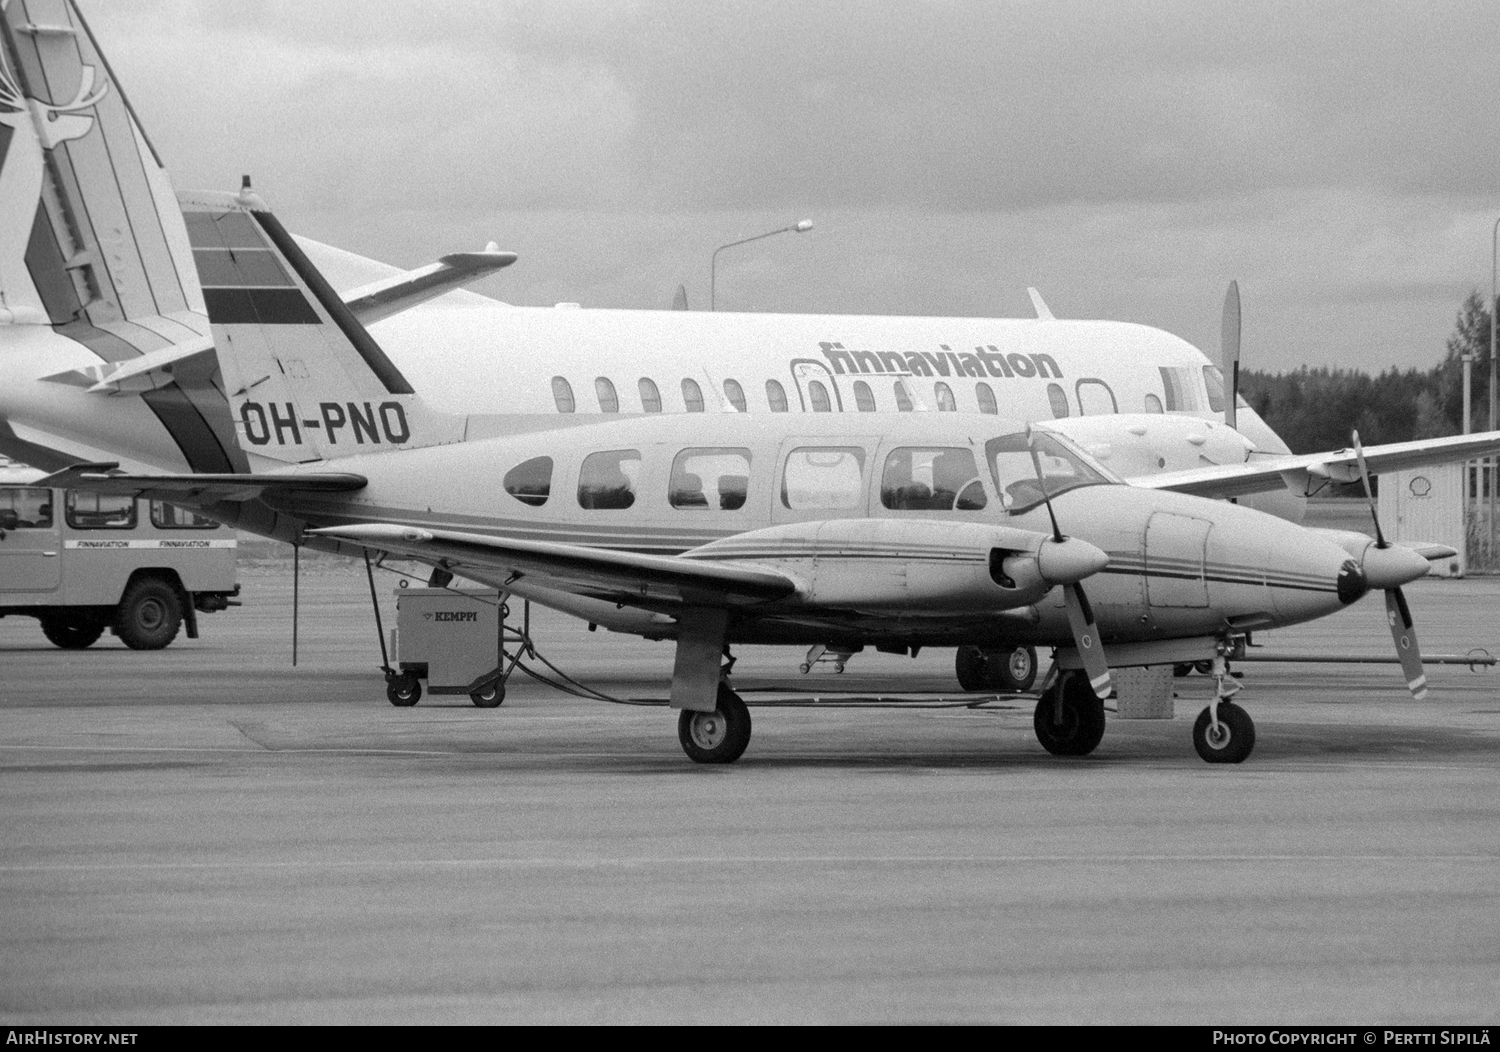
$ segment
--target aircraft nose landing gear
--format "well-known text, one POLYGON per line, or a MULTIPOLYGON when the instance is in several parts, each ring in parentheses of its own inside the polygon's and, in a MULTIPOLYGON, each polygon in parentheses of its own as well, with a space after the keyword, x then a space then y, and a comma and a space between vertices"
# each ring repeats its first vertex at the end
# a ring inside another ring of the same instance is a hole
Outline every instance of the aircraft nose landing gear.
POLYGON ((1255 743, 1255 730, 1253 720, 1243 708, 1228 700, 1242 688, 1228 673, 1227 661, 1222 650, 1213 660, 1213 671, 1216 681, 1216 698, 1202 712, 1195 722, 1193 734, 1195 749, 1203 760, 1210 763, 1241 763, 1250 755, 1255 743))

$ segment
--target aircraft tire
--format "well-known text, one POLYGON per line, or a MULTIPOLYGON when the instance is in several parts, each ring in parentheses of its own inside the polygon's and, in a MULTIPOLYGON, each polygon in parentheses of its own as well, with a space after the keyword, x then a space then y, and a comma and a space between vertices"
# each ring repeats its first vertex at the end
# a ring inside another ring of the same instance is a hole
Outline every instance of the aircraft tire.
POLYGON ((1035 649, 1029 646, 1022 646, 991 654, 988 663, 989 679, 996 691, 1011 693, 1022 693, 1030 689, 1036 679, 1037 665, 1035 649))
POLYGON ((1034 711, 1034 727, 1038 740, 1050 754, 1062 756, 1082 756, 1091 753, 1102 739, 1105 728, 1105 715, 1102 701, 1095 695, 1082 675, 1074 673, 1065 673, 1059 683, 1042 695, 1034 711), (1057 691, 1062 691, 1062 723, 1055 722, 1057 691))
POLYGON ((1209 709, 1205 708, 1195 722, 1193 736, 1195 748, 1201 758, 1208 763, 1239 763, 1248 758, 1255 744, 1255 730, 1252 718, 1243 708, 1231 702, 1222 701, 1217 704, 1217 715, 1220 726, 1218 735, 1212 735, 1209 709))
POLYGON ((679 716, 678 734, 681 745, 689 758, 698 763, 711 764, 728 764, 738 759, 747 748, 751 735, 751 718, 747 707, 739 695, 726 685, 721 684, 718 691, 717 706, 713 712, 682 710, 679 716))
POLYGON ((387 697, 391 704, 398 707, 408 707, 416 705, 423 694, 419 678, 411 673, 403 673, 387 679, 387 697))
POLYGON ((85 649, 98 640, 104 631, 105 625, 102 621, 74 616, 47 615, 40 619, 41 628, 47 639, 59 648, 68 649, 85 649))
POLYGON ((955 657, 955 670, 959 684, 963 690, 973 692, 984 691, 990 689, 988 685, 987 668, 988 662, 985 652, 976 646, 962 646, 957 649, 955 657))
POLYGON ((502 684, 497 680, 470 693, 471 702, 477 707, 484 708, 495 708, 502 704, 505 696, 505 692, 502 684))
POLYGON ((182 604, 176 589, 169 582, 153 577, 142 577, 128 586, 118 608, 115 623, 116 634, 128 647, 138 650, 162 649, 171 643, 178 633, 182 622, 182 604))

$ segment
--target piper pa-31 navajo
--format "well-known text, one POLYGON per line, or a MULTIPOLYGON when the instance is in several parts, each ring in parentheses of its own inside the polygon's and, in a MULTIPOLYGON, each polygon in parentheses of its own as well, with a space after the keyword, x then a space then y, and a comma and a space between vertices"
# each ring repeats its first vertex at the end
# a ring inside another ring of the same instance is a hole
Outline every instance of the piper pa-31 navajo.
MULTIPOLYGON (((172 195, 166 175, 72 5, 15 0, 5 7, 0 122, 8 132, 0 173, 0 450, 63 474, 70 484, 121 492, 150 492, 267 536, 332 550, 397 552, 642 636, 678 640, 672 699, 684 712, 685 740, 749 728, 730 696, 719 711, 717 655, 736 640, 899 647, 1056 645, 1089 676, 1058 675, 1046 685, 1038 732, 1065 752, 1091 749, 1103 717, 1088 697, 1107 683, 1101 643, 1118 665, 1209 660, 1247 630, 1313 618, 1377 585, 1390 591, 1419 573, 1411 552, 1352 534, 1336 543, 1245 508, 1126 487, 1064 434, 1027 434, 1022 421, 1042 414, 1012 391, 1049 403, 1049 388, 973 383, 978 413, 866 413, 859 383, 880 364, 892 393, 946 409, 939 377, 947 369, 1053 383, 1068 365, 1119 378, 1155 372, 1167 400, 1202 383, 1201 354, 1185 376, 1147 356, 1105 374, 1110 323, 804 318, 796 332, 868 325, 852 346, 829 340, 829 383, 791 363, 799 413, 765 380, 766 405, 737 400, 729 378, 703 373, 733 412, 701 416, 703 387, 682 382, 683 412, 657 414, 642 381, 640 416, 563 414, 555 375, 534 415, 461 415, 430 410, 363 324, 515 258, 499 251, 471 254, 339 296, 254 193, 172 195), (945 325, 977 350, 925 349, 945 325), (126 464, 134 479, 77 466, 106 459, 126 464), (871 349, 878 339, 924 349, 911 353, 871 349)), ((1242 441, 1236 463, 1196 465, 1148 484, 1217 496, 1285 487, 1287 480, 1353 473, 1355 453, 1245 459, 1242 441)), ((1490 452, 1494 434, 1368 450, 1375 469, 1490 452)), ((1244 758, 1249 722, 1232 747, 1236 707, 1206 711, 1209 756, 1244 758)), ((764 337, 752 316, 719 316, 709 344, 740 347, 764 337)), ((1135 417, 1085 417, 1123 445, 1137 439, 1135 417)), ((1421 674, 1408 618, 1393 617, 1418 683, 1421 674)), ((591 312, 503 310, 522 316, 584 320, 591 312)), ((530 357, 506 363, 519 385, 533 374, 530 357)), ((598 354, 618 359, 632 349, 595 337, 598 354)), ((596 331, 627 333, 614 311, 596 331)), ((737 749, 713 746, 706 758, 733 758, 737 749)))

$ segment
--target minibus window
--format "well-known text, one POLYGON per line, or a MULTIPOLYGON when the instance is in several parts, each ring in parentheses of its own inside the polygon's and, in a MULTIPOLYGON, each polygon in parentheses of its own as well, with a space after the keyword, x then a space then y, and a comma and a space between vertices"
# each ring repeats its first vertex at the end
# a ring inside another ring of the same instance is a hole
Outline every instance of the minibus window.
POLYGON ((133 529, 137 523, 136 500, 132 497, 79 492, 69 490, 65 498, 66 518, 68 525, 76 529, 133 529))

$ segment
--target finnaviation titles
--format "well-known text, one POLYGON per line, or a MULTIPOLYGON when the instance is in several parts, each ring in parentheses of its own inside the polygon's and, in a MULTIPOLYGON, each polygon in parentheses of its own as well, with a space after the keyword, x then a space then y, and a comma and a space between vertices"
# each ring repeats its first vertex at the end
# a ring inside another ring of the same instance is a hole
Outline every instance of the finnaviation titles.
POLYGON ((845 349, 841 343, 820 340, 819 346, 836 374, 855 373, 876 373, 915 376, 995 377, 999 378, 1062 377, 1062 372, 1050 354, 1003 353, 992 345, 975 347, 973 352, 953 352, 948 345, 940 345, 940 352, 879 352, 845 349))

